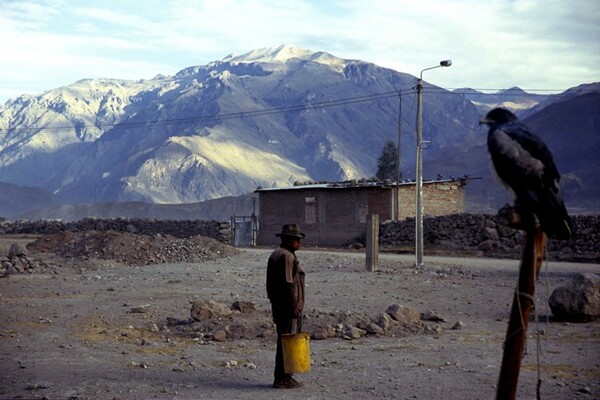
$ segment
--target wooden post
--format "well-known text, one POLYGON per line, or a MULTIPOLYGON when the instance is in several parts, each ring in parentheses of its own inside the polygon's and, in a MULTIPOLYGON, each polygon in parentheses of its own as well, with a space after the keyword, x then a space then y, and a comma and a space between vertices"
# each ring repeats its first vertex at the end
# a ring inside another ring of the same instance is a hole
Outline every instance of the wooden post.
POLYGON ((519 275, 517 291, 514 296, 509 323, 504 344, 504 350, 496 398, 498 400, 514 400, 516 396, 519 373, 527 336, 527 329, 530 313, 534 302, 535 282, 541 268, 545 249, 546 236, 539 226, 534 226, 527 229, 526 234, 526 244, 523 252, 519 275))
POLYGON ((368 214, 366 224, 366 271, 371 272, 375 271, 378 265, 379 233, 379 219, 378 214, 368 214))

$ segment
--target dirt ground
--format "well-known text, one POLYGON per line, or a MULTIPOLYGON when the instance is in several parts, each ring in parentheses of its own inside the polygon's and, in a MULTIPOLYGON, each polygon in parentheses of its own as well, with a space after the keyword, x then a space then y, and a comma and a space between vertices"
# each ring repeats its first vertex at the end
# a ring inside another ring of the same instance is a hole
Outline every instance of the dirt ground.
MULTIPOLYGON (((384 335, 370 334, 355 340, 341 335, 323 340, 311 340, 311 372, 297 376, 306 385, 299 389, 283 391, 271 388, 275 353, 275 344, 264 285, 266 261, 272 248, 238 250, 189 262, 132 265, 112 259, 66 259, 51 252, 30 253, 31 257, 40 257, 48 267, 0 279, 0 398, 91 399, 434 399, 489 399, 495 396, 504 339, 518 271, 518 260, 435 257, 425 257, 425 268, 415 269, 413 255, 381 254, 378 271, 366 273, 364 252, 302 249, 297 254, 307 274, 306 325, 311 329, 333 323, 346 316, 377 316, 396 303, 436 317, 411 326, 400 326, 384 335), (198 300, 212 300, 229 305, 237 300, 255 303, 257 312, 224 318, 191 330, 189 322, 191 303, 198 300), (225 329, 226 339, 215 340, 214 329, 225 329)), ((553 289, 568 282, 575 272, 600 272, 600 265, 551 262, 543 270, 536 288, 538 323, 530 320, 528 344, 519 379, 518 399, 535 399, 538 372, 541 376, 541 399, 600 399, 600 321, 582 324, 547 321, 547 300, 553 289), (536 329, 542 333, 536 341, 536 329)), ((6 254, 12 242, 31 243, 35 237, 5 237, 0 237, 0 255, 6 254)))

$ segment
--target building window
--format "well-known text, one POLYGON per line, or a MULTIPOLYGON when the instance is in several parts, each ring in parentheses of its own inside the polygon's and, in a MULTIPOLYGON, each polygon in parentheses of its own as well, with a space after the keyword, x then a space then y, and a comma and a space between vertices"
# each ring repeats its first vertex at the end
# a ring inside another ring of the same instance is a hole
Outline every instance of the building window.
POLYGON ((368 213, 368 204, 364 203, 362 204, 360 204, 358 212, 358 218, 360 223, 366 223, 366 217, 368 213))
POLYGON ((316 201, 315 197, 305 197, 305 223, 308 224, 312 224, 316 223, 316 201))

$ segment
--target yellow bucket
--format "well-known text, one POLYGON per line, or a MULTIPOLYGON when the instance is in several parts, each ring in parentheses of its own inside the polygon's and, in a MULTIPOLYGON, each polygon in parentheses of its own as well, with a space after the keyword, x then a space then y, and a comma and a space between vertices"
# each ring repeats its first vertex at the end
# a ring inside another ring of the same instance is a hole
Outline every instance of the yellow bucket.
POLYGON ((310 359, 309 336, 307 332, 301 332, 294 334, 281 334, 285 374, 286 373, 290 374, 295 373, 302 373, 310 371, 310 359))

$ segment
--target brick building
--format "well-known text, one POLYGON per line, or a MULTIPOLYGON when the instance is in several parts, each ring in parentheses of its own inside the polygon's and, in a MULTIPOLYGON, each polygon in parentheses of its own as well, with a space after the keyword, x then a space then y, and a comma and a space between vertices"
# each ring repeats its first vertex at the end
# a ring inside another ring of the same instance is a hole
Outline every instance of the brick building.
MULTIPOLYGON (((388 182, 365 182, 347 181, 345 182, 311 184, 280 188, 259 188, 255 191, 259 194, 259 230, 257 244, 262 245, 272 245, 280 243, 275 234, 280 232, 282 225, 288 223, 298 223, 307 236, 303 242, 308 245, 329 246, 340 246, 350 241, 365 231, 367 214, 378 214, 380 222, 397 218, 401 220, 415 215, 415 182, 397 184, 388 182)), ((423 182, 424 215, 435 216, 464 213, 466 179, 446 179, 423 182)))

